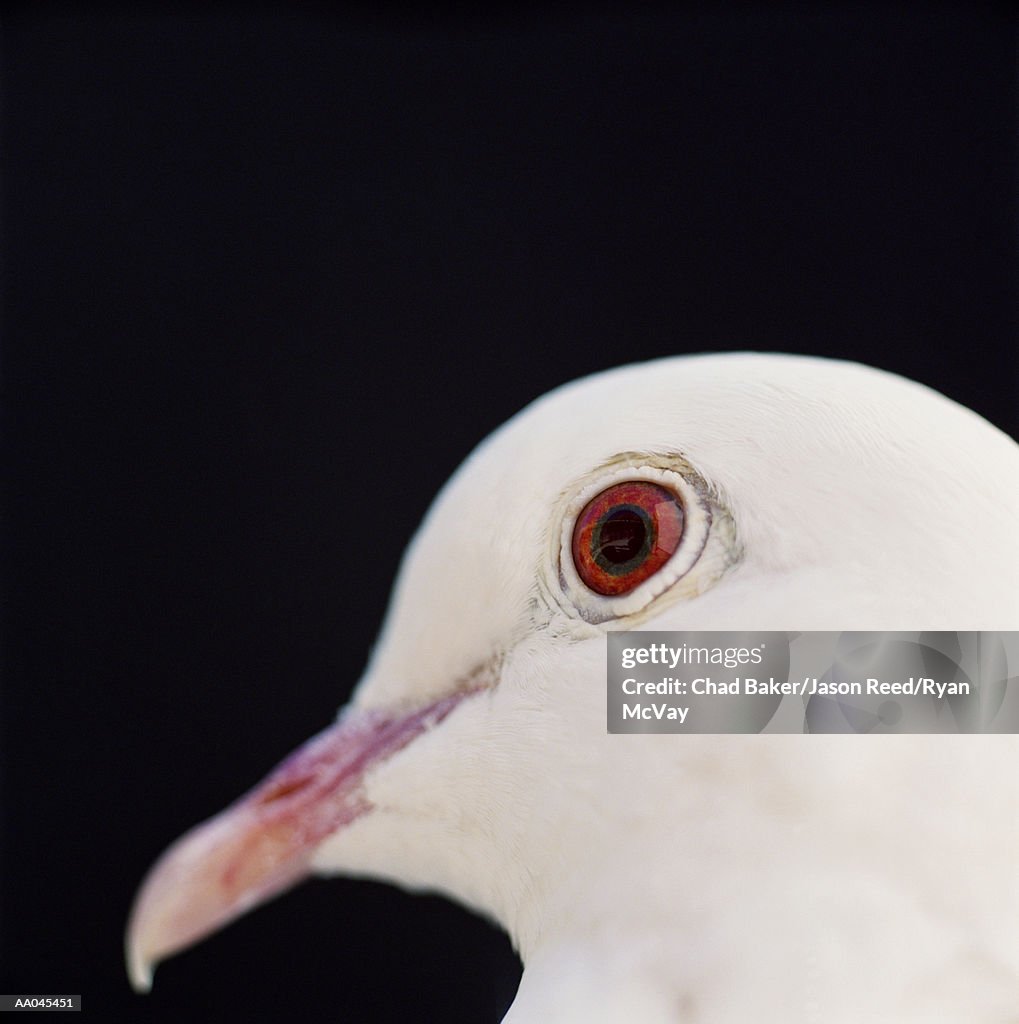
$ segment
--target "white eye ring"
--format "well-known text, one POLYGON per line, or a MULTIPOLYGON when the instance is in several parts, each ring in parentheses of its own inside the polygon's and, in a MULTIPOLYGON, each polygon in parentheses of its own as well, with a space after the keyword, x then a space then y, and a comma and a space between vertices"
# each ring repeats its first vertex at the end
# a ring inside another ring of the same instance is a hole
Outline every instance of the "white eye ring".
MULTIPOLYGON (((700 560, 711 540, 713 524, 722 525, 723 540, 733 541, 731 519, 700 476, 680 457, 631 454, 619 457, 608 471, 600 473, 573 493, 562 507, 560 528, 552 534, 557 536, 556 565, 560 592, 559 606, 571 616, 595 624, 636 615, 689 574, 700 560), (628 593, 616 596, 600 595, 583 582, 574 563, 572 544, 577 518, 592 499, 613 485, 630 481, 647 481, 665 487, 679 498, 685 517, 682 539, 676 550, 660 569, 628 593)), ((718 570, 708 581, 700 581, 677 596, 694 596, 721 576, 718 570)), ((726 550, 733 549, 731 556, 723 559, 722 571, 735 561, 735 545, 726 543, 726 550)), ((720 560, 712 559, 716 571, 720 560)))

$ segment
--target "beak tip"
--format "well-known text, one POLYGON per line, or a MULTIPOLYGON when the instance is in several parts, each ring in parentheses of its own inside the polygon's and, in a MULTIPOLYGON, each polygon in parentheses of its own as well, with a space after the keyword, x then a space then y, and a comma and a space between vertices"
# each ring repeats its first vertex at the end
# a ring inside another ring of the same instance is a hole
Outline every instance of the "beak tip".
POLYGON ((154 962, 148 959, 138 943, 129 938, 126 953, 126 964, 128 977, 132 988, 137 994, 146 994, 151 991, 154 971, 154 962))

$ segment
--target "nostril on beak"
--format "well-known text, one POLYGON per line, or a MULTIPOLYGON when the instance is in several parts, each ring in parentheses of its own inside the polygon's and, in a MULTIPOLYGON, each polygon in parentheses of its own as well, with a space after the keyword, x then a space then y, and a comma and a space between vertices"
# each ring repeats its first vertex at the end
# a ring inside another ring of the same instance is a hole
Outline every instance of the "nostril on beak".
POLYGON ((313 780, 313 776, 305 776, 301 778, 286 780, 281 780, 273 785, 258 799, 257 803, 262 806, 277 802, 306 788, 313 780))

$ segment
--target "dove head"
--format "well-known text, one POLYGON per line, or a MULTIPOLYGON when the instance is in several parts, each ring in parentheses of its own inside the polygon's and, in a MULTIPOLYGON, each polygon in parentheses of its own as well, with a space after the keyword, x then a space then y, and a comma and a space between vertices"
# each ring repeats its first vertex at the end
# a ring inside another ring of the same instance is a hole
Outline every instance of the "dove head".
MULTIPOLYGON (((172 847, 140 893, 128 939, 133 978, 144 986, 151 964, 312 872, 365 875, 446 893, 503 923, 525 958, 556 930, 597 928, 607 865, 646 857, 652 830, 676 828, 672 854, 681 861, 691 821, 720 821, 698 802, 719 791, 683 783, 711 778, 720 788, 775 754, 759 737, 754 748, 697 738, 605 735, 605 634, 620 629, 866 630, 1014 628, 1019 616, 1013 576, 1000 567, 1019 563, 1015 497, 1019 490, 1017 445, 979 417, 923 386, 856 364, 792 356, 733 354, 675 358, 613 370, 567 385, 534 402, 479 446, 442 490, 405 555, 386 620, 366 672, 340 722, 280 766, 261 787, 172 847)), ((733 836, 747 819, 732 811, 733 836)))

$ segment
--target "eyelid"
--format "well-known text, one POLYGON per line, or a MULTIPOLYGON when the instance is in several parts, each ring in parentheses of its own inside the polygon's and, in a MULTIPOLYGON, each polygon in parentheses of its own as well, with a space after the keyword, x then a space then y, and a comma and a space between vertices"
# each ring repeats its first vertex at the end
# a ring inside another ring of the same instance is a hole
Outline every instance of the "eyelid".
POLYGON ((704 481, 684 464, 683 471, 677 466, 679 459, 654 459, 646 456, 637 461, 623 461, 610 471, 599 474, 572 495, 562 511, 558 537, 557 563, 559 590, 564 599, 557 602, 567 613, 593 624, 634 615, 642 610, 671 588, 696 566, 710 538, 716 507, 704 481), (657 483, 675 492, 680 498, 686 517, 684 535, 679 547, 669 560, 655 573, 629 593, 613 597, 597 594, 583 583, 573 563, 571 551, 572 536, 577 517, 592 499, 615 483, 640 480, 657 483))

